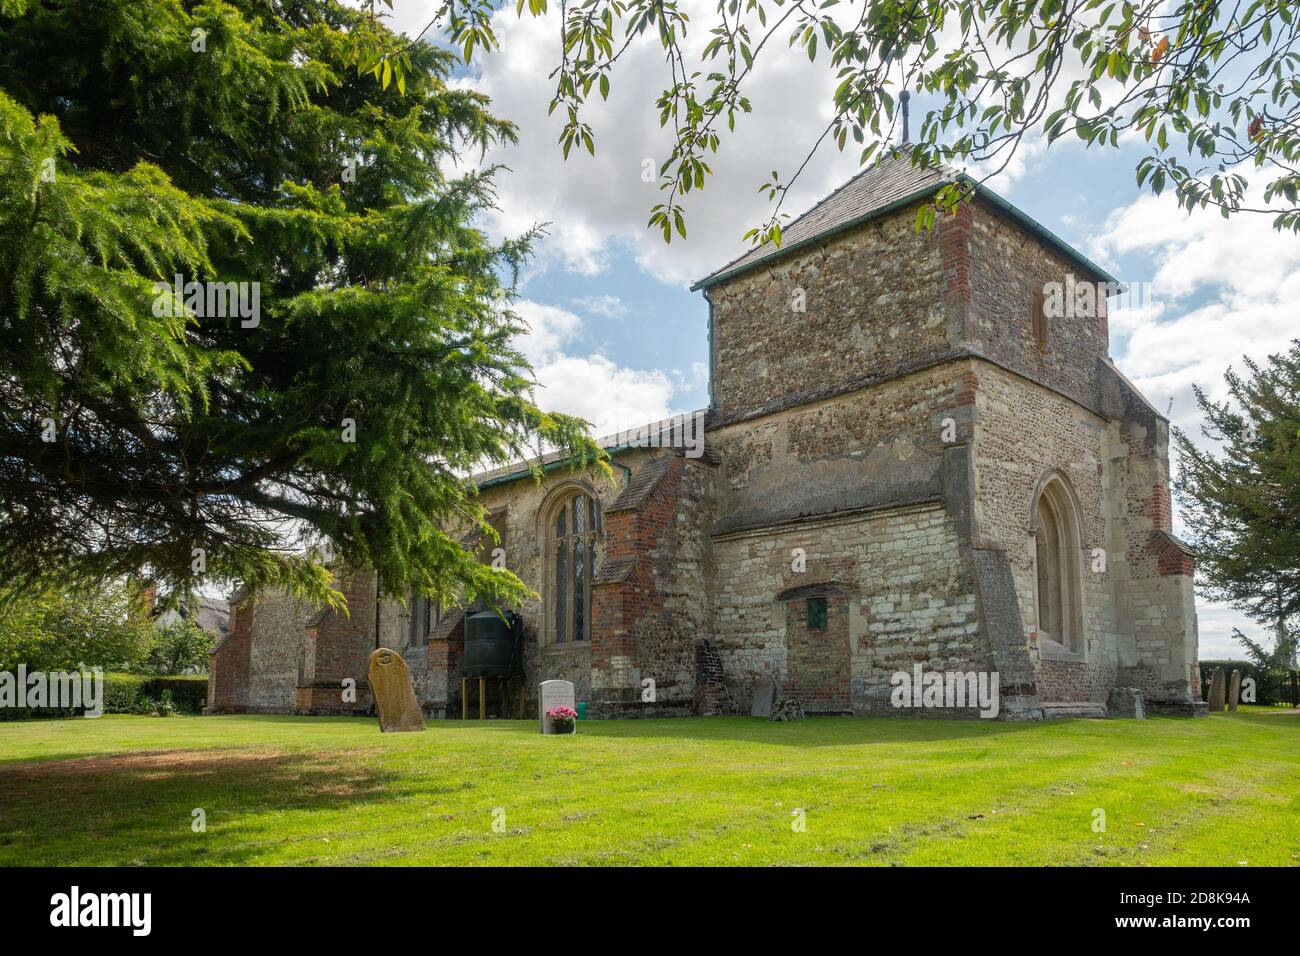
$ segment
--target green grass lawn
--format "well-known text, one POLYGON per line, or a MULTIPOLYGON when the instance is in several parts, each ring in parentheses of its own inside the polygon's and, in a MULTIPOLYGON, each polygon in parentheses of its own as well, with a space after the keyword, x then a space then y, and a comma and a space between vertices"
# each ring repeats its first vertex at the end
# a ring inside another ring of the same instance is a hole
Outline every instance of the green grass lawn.
POLYGON ((381 735, 373 719, 248 716, 162 719, 134 717, 0 723, 0 865, 393 864, 1024 864, 1297 865, 1300 859, 1300 714, 1257 710, 1196 720, 1001 722, 828 718, 785 724, 740 718, 581 722, 576 737, 540 737, 531 721, 433 721, 425 733, 381 735), (193 809, 206 811, 206 833, 191 831, 193 809), (1093 832, 1096 808, 1105 811, 1105 832, 1093 832), (800 809, 807 824, 802 833, 791 828, 800 809))

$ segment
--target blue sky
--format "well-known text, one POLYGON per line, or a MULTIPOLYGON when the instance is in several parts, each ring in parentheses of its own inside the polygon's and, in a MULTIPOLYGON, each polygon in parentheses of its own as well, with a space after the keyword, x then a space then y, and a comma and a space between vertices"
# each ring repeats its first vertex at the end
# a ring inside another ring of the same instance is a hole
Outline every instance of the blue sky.
MULTIPOLYGON (((566 163, 556 143, 561 121, 546 116, 552 85, 546 76, 558 61, 557 17, 519 20, 511 3, 493 22, 504 51, 479 57, 457 82, 491 95, 495 112, 519 124, 521 142, 486 157, 511 167, 498 180, 500 210, 482 223, 493 236, 515 235, 539 221, 552 223, 522 284, 518 310, 533 327, 523 346, 535 366, 543 406, 588 417, 599 435, 707 405, 707 305, 688 285, 744 251, 743 232, 765 219, 768 207, 756 189, 774 168, 788 175, 829 118, 834 74, 823 61, 810 65, 803 53, 773 46, 748 88, 755 112, 741 120, 712 163, 718 175, 688 201, 689 235, 667 246, 645 223, 660 194, 641 172, 666 156, 667 142, 652 105, 666 78, 658 45, 642 42, 622 58, 609 101, 594 104, 587 118, 597 133, 596 157, 575 149, 566 163)), ((1221 397, 1223 370, 1246 354, 1259 358, 1283 349, 1298 327, 1294 303, 1300 300, 1300 238, 1274 232, 1266 218, 1248 215, 1224 222, 1213 210, 1187 215, 1168 198, 1139 193, 1133 171, 1145 148, 1140 141, 1102 152, 1072 140, 1050 146, 1027 140, 1011 166, 988 185, 1143 294, 1140 303, 1111 313, 1111 354, 1121 368, 1176 425, 1194 431, 1199 423, 1191 389, 1194 382, 1221 397)), ((817 156, 787 199, 785 211, 800 213, 857 171, 856 155, 826 149, 817 156)), ((1202 657, 1240 656, 1228 635, 1234 624, 1257 636, 1263 631, 1229 609, 1203 605, 1200 614, 1202 657)), ((435 0, 396 0, 395 26, 413 32, 426 25, 435 0)), ((707 0, 685 0, 697 24, 710 21, 715 6, 707 0)), ((925 112, 925 99, 913 97, 913 117, 925 112)))

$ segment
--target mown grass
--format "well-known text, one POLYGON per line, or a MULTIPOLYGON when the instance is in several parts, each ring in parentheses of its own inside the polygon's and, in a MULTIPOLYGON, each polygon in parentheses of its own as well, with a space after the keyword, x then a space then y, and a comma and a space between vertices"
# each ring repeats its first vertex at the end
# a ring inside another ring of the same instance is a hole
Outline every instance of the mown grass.
POLYGON ((736 718, 583 722, 576 737, 540 737, 532 721, 431 722, 426 733, 381 735, 372 719, 246 716, 163 719, 113 716, 0 724, 0 865, 513 864, 982 864, 1297 865, 1300 857, 1300 715, 1257 710, 1193 720, 1000 722, 829 718, 787 724, 736 718), (205 812, 207 832, 192 832, 193 810, 205 812), (1105 812, 1105 832, 1095 832, 1096 810, 1105 812))

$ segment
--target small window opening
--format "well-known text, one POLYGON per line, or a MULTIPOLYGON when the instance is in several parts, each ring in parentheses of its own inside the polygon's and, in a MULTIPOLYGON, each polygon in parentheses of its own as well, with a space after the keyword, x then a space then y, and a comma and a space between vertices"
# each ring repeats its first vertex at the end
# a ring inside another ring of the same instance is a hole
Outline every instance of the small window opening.
POLYGON ((824 631, 827 627, 827 597, 814 597, 807 600, 807 624, 808 630, 824 631))

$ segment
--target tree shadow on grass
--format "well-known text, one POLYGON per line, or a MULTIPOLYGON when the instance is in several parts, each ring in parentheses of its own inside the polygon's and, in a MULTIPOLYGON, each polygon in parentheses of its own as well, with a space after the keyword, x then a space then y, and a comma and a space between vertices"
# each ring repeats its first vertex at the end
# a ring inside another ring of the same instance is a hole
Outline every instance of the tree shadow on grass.
POLYGON ((171 750, 42 761, 6 767, 0 779, 0 865, 237 865, 257 862, 276 841, 259 822, 260 816, 290 811, 311 813, 345 807, 385 794, 387 781, 384 770, 354 751, 337 751, 324 755, 263 751, 171 750), (195 809, 203 809, 207 831, 197 834, 192 827, 195 809))

